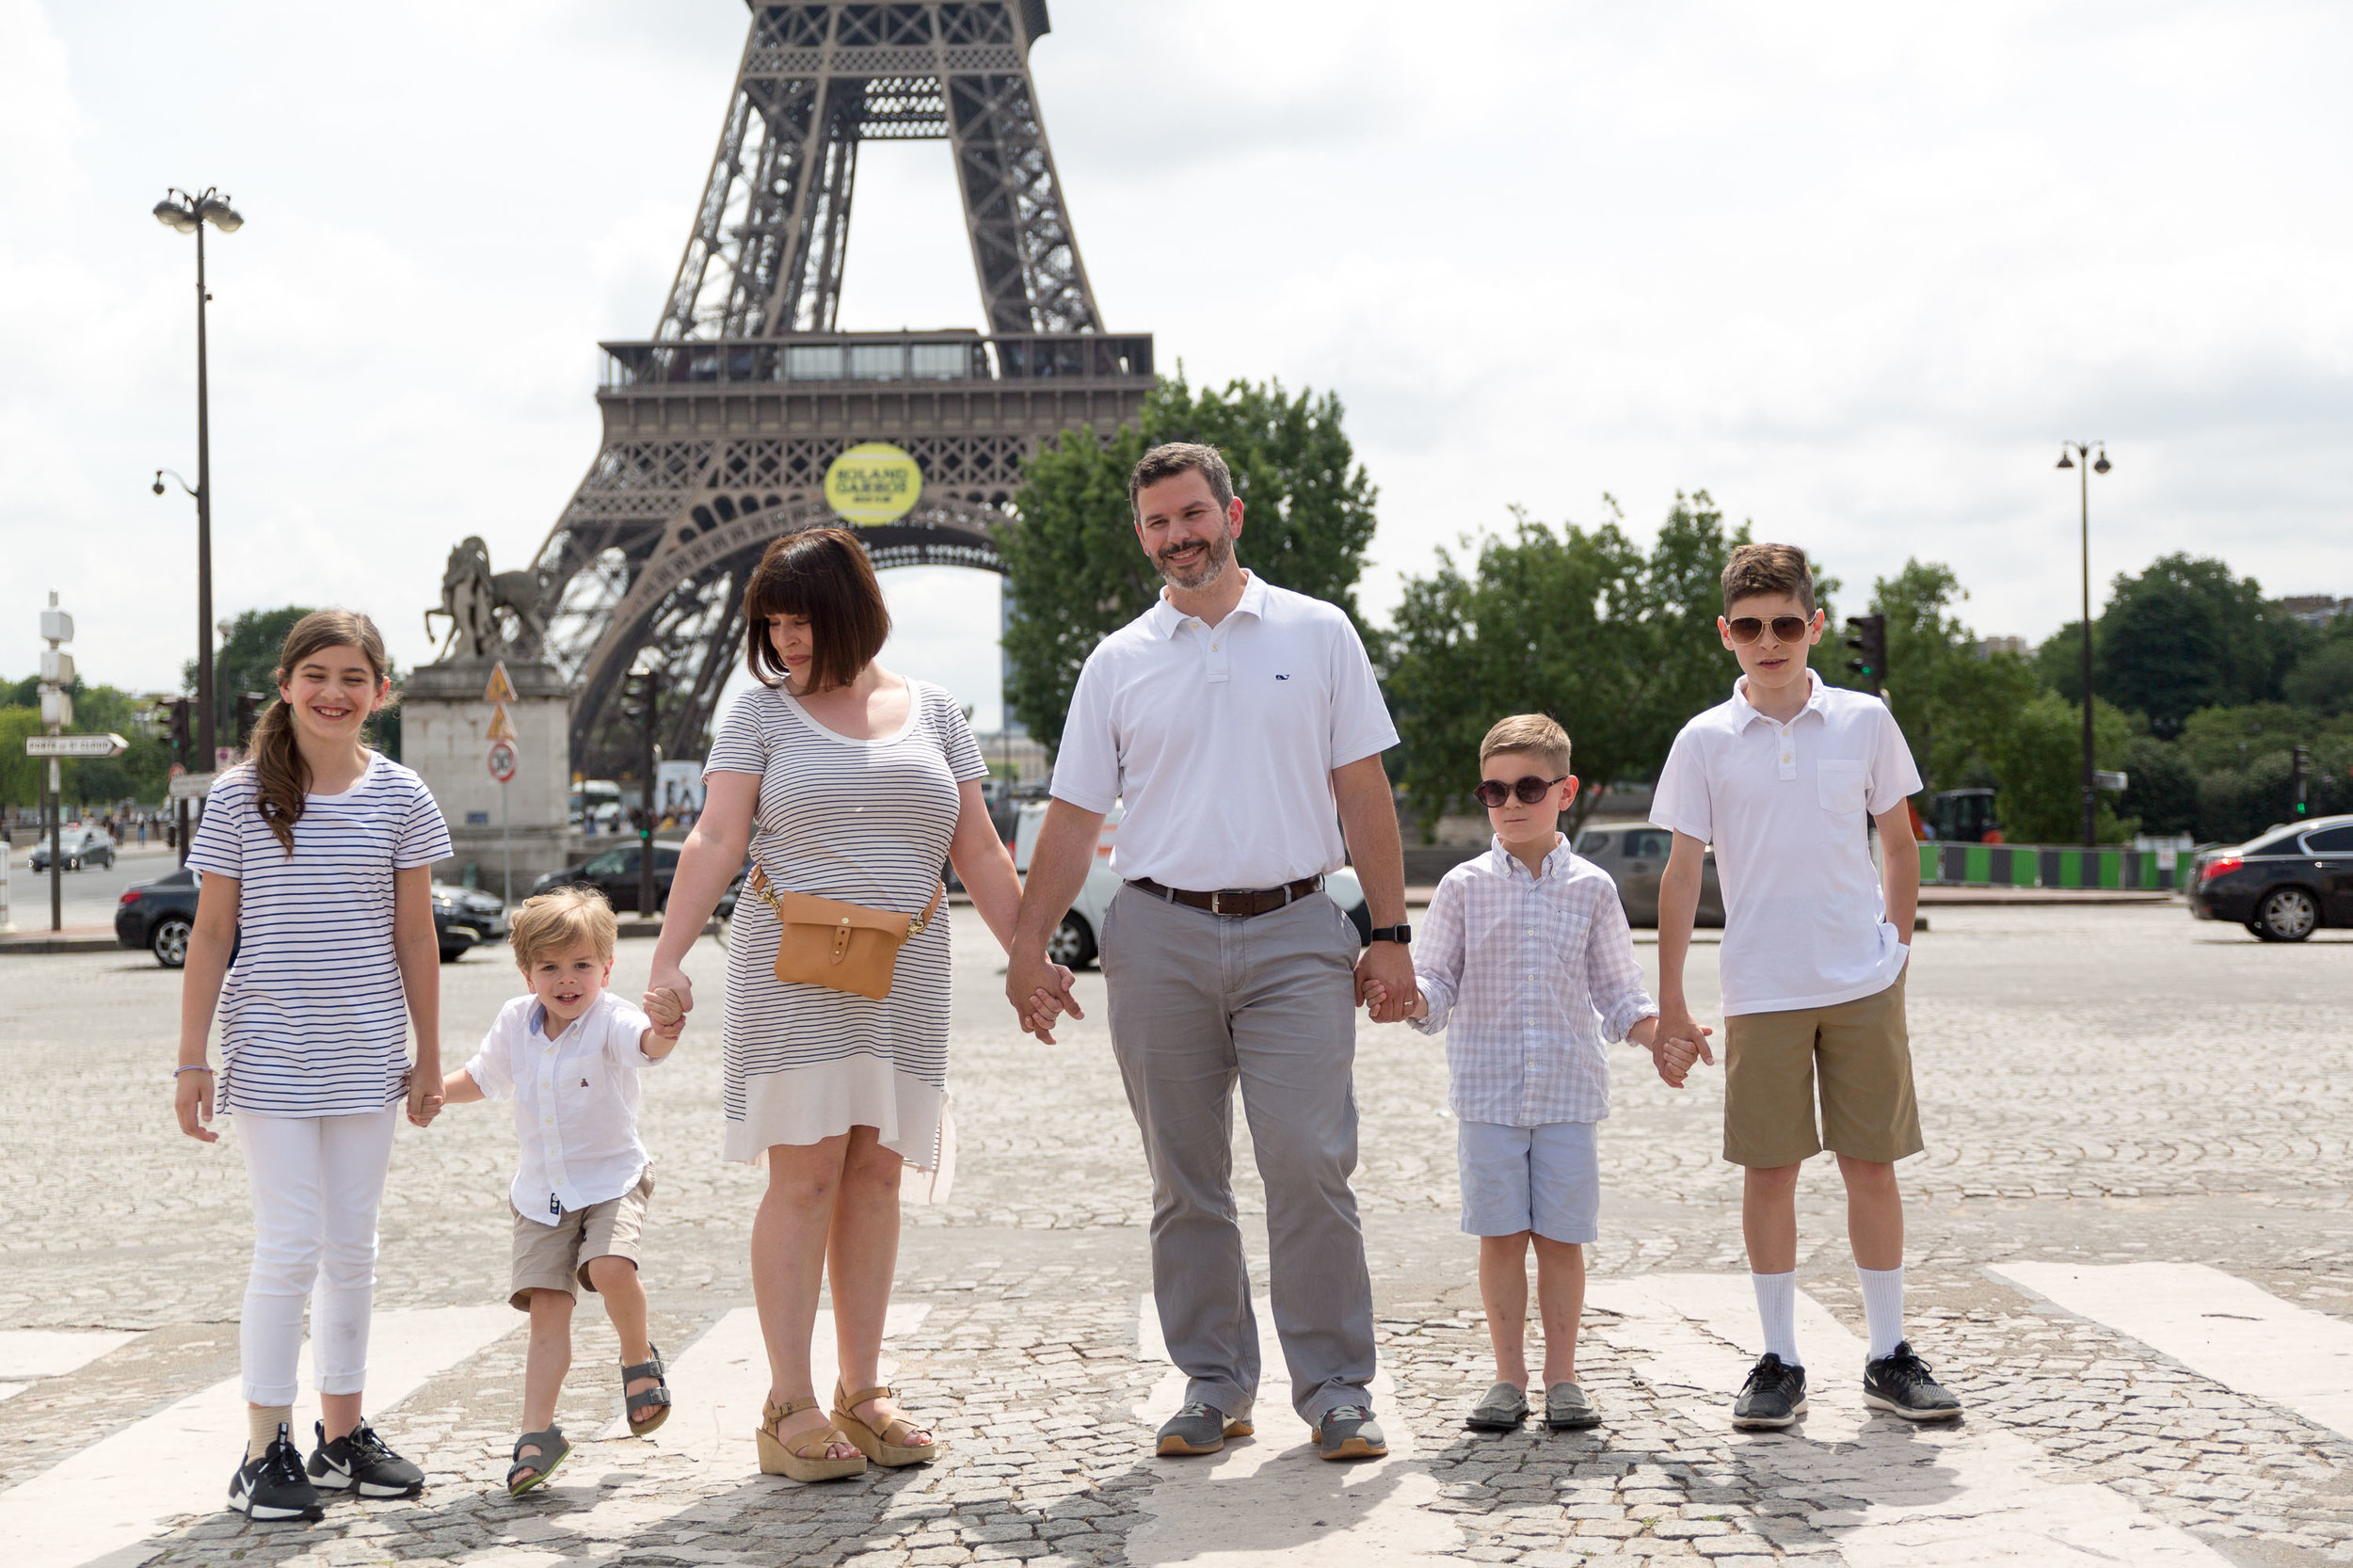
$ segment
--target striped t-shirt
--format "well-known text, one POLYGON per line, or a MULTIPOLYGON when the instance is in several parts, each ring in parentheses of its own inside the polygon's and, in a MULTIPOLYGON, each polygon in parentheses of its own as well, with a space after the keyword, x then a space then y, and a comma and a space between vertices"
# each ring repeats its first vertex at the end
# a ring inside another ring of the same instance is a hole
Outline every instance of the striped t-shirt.
POLYGON ((374 752, 360 779, 340 795, 310 794, 294 830, 295 849, 288 856, 261 814, 258 783, 250 763, 224 772, 211 792, 187 860, 199 872, 239 880, 239 948, 219 1004, 223 1059, 218 1102, 222 1109, 269 1115, 319 1116, 375 1112, 399 1099, 408 1062, 407 1004, 394 943, 394 872, 428 865, 452 855, 451 839, 432 795, 415 773, 374 752))

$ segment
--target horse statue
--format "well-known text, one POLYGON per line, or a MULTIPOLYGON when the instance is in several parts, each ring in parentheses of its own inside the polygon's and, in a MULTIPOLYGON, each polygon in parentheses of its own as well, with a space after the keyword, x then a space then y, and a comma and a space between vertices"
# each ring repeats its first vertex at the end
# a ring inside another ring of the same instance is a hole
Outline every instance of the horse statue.
POLYGON ((442 581, 440 605, 424 612, 427 637, 434 636, 433 621, 438 615, 452 622, 443 658, 472 661, 495 659, 515 651, 535 658, 548 628, 538 607, 546 586, 536 569, 492 572, 486 542, 478 536, 469 536, 451 551, 442 581), (501 611, 513 617, 516 634, 510 638, 500 619, 501 611))

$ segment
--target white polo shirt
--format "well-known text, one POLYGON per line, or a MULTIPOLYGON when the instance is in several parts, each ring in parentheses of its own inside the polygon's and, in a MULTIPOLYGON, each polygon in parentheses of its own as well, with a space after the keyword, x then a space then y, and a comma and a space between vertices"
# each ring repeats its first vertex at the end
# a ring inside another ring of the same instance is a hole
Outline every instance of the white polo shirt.
POLYGON ((1678 735, 1657 781, 1650 816, 1659 825, 1714 845, 1727 921, 1719 961, 1725 1016, 1828 1006, 1875 994, 1895 983, 1909 952, 1885 917, 1883 890, 1869 856, 1865 820, 1894 808, 1922 785, 1894 714, 1877 697, 1826 686, 1811 668, 1806 707, 1785 726, 1767 717, 1746 701, 1744 675, 1727 702, 1693 717, 1678 735))
POLYGON ((1395 745, 1398 740, 1360 639, 1343 613, 1328 603, 1267 584, 1251 573, 1240 604, 1214 628, 1174 608, 1165 598, 1098 645, 1086 661, 1071 699, 1051 787, 1053 796, 1093 812, 1125 803, 1110 865, 1118 875, 1196 891, 1274 887, 1337 870, 1346 858, 1330 773, 1395 745))

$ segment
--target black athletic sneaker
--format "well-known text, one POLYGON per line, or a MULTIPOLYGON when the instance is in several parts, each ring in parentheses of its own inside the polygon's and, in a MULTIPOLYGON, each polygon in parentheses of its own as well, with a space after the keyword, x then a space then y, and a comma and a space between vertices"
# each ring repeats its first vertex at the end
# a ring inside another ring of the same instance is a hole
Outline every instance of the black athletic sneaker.
POLYGON ((318 1487, 337 1491, 350 1491, 366 1497, 413 1496, 422 1490, 424 1478, 419 1467, 398 1455, 363 1422, 343 1438, 328 1443, 321 1421, 315 1428, 320 1445, 309 1461, 309 1475, 318 1487))
POLYGON ((1785 1364, 1776 1354, 1768 1353, 1759 1358, 1737 1400, 1731 1423, 1737 1429, 1777 1429, 1788 1427, 1806 1410, 1805 1372, 1802 1367, 1785 1364))
POLYGON ((299 1453, 290 1440, 287 1426, 280 1424, 277 1434, 262 1455, 246 1462, 233 1473, 229 1492, 230 1508, 257 1520, 320 1519, 324 1516, 318 1493, 306 1477, 299 1453))
POLYGON ((1907 1341, 1900 1341, 1888 1356, 1865 1363, 1864 1402, 1871 1408, 1886 1411, 1913 1421, 1935 1421, 1958 1418, 1962 1412, 1960 1400, 1935 1382, 1929 1367, 1916 1356, 1907 1341))

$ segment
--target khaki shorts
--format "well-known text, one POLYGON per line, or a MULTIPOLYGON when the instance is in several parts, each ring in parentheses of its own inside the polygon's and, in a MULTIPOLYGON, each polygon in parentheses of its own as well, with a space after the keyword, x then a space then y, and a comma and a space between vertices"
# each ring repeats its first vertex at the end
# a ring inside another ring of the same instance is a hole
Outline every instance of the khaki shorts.
POLYGON ((1742 1015, 1726 1018, 1724 1159, 1753 1169, 1797 1164, 1826 1148, 1851 1159, 1892 1163, 1924 1149, 1911 1069, 1902 977, 1872 996, 1827 1007, 1742 1015), (1820 1133, 1817 1132, 1814 1100, 1819 1077, 1820 1133))
POLYGON ((586 1267, 594 1259, 615 1256, 638 1265, 644 1219, 654 1185, 649 1165, 634 1188, 617 1197, 562 1214, 553 1224, 543 1224, 514 1209, 510 1305, 529 1312, 533 1290, 558 1290, 576 1297, 581 1288, 595 1293, 586 1267))

